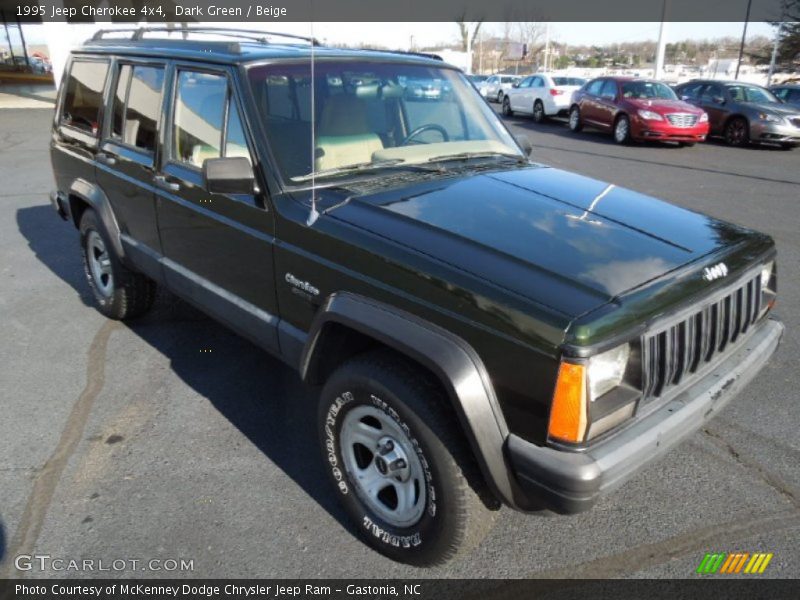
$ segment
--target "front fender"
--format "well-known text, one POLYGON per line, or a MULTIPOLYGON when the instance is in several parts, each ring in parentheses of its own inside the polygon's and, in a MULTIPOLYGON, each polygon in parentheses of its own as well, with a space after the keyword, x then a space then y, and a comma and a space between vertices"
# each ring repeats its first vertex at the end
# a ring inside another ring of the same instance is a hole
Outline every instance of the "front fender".
POLYGON ((473 348, 459 337, 442 328, 396 308, 350 293, 343 292, 331 295, 319 311, 312 325, 300 362, 300 373, 305 381, 312 375, 317 359, 316 353, 327 323, 338 323, 370 337, 413 359, 432 371, 444 385, 487 483, 496 497, 508 505, 521 510, 528 510, 527 504, 507 463, 504 451, 509 432, 485 366, 473 348))

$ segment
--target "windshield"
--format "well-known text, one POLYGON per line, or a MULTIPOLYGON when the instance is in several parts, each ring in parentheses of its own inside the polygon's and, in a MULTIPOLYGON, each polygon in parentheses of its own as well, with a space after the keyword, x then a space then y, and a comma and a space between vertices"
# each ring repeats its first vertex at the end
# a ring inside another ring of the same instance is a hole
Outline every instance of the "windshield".
POLYGON ((632 99, 650 99, 655 98, 676 100, 677 97, 671 88, 663 83, 646 81, 630 81, 622 84, 622 97, 632 99))
POLYGON ((553 81, 554 85, 559 86, 582 86, 586 81, 585 79, 572 77, 553 77, 553 81))
POLYGON ((779 101, 772 93, 765 89, 756 86, 736 85, 732 85, 727 88, 732 99, 737 102, 762 103, 778 103, 779 101))
POLYGON ((487 154, 523 156, 517 144, 463 74, 453 69, 436 66, 320 59, 315 62, 314 135, 315 146, 312 154, 311 75, 309 62, 252 66, 247 73, 274 156, 285 179, 297 183, 310 179, 313 155, 315 177, 332 177, 356 170, 400 168, 405 164, 421 164, 452 155, 482 155, 487 154))

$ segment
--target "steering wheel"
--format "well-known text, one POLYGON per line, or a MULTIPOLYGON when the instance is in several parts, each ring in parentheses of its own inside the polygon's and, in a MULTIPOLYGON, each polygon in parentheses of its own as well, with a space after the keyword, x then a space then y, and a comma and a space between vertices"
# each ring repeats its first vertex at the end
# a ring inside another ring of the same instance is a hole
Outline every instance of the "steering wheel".
POLYGON ((416 128, 408 134, 401 144, 402 146, 406 145, 415 137, 426 131, 432 130, 438 132, 442 137, 444 142, 451 141, 447 132, 441 125, 431 123, 422 125, 416 128))

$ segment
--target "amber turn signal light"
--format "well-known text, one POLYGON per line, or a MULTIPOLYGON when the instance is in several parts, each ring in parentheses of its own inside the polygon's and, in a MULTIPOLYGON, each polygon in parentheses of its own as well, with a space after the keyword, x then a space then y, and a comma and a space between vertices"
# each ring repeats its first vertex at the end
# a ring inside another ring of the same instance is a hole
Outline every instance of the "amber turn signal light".
POLYGON ((560 365, 551 409, 548 430, 549 437, 561 441, 577 443, 584 441, 587 425, 586 386, 585 365, 562 362, 560 365))

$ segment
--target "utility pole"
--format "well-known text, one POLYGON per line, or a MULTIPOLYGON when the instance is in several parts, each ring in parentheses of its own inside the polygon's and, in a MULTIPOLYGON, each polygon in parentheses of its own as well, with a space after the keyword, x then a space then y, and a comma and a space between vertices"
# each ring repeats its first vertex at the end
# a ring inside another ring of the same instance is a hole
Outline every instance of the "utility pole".
POLYGON ((778 26, 773 47, 767 81, 767 86, 771 86, 771 81, 774 73, 777 57, 778 50, 780 43, 780 38, 782 30, 783 22, 779 22, 778 26))
POLYGON ((738 80, 739 73, 743 55, 746 38, 747 30, 751 8, 752 0, 748 0, 746 15, 740 47, 736 70, 735 75, 735 79, 738 80))
POLYGON ((548 61, 550 53, 550 38, 549 34, 550 32, 549 23, 546 24, 545 39, 545 45, 544 68, 545 73, 549 72, 548 65, 548 61))
POLYGON ((667 28, 667 24, 668 0, 663 0, 662 10, 662 14, 659 37, 657 48, 656 61, 654 73, 654 79, 662 79, 664 72, 664 66, 667 28))

